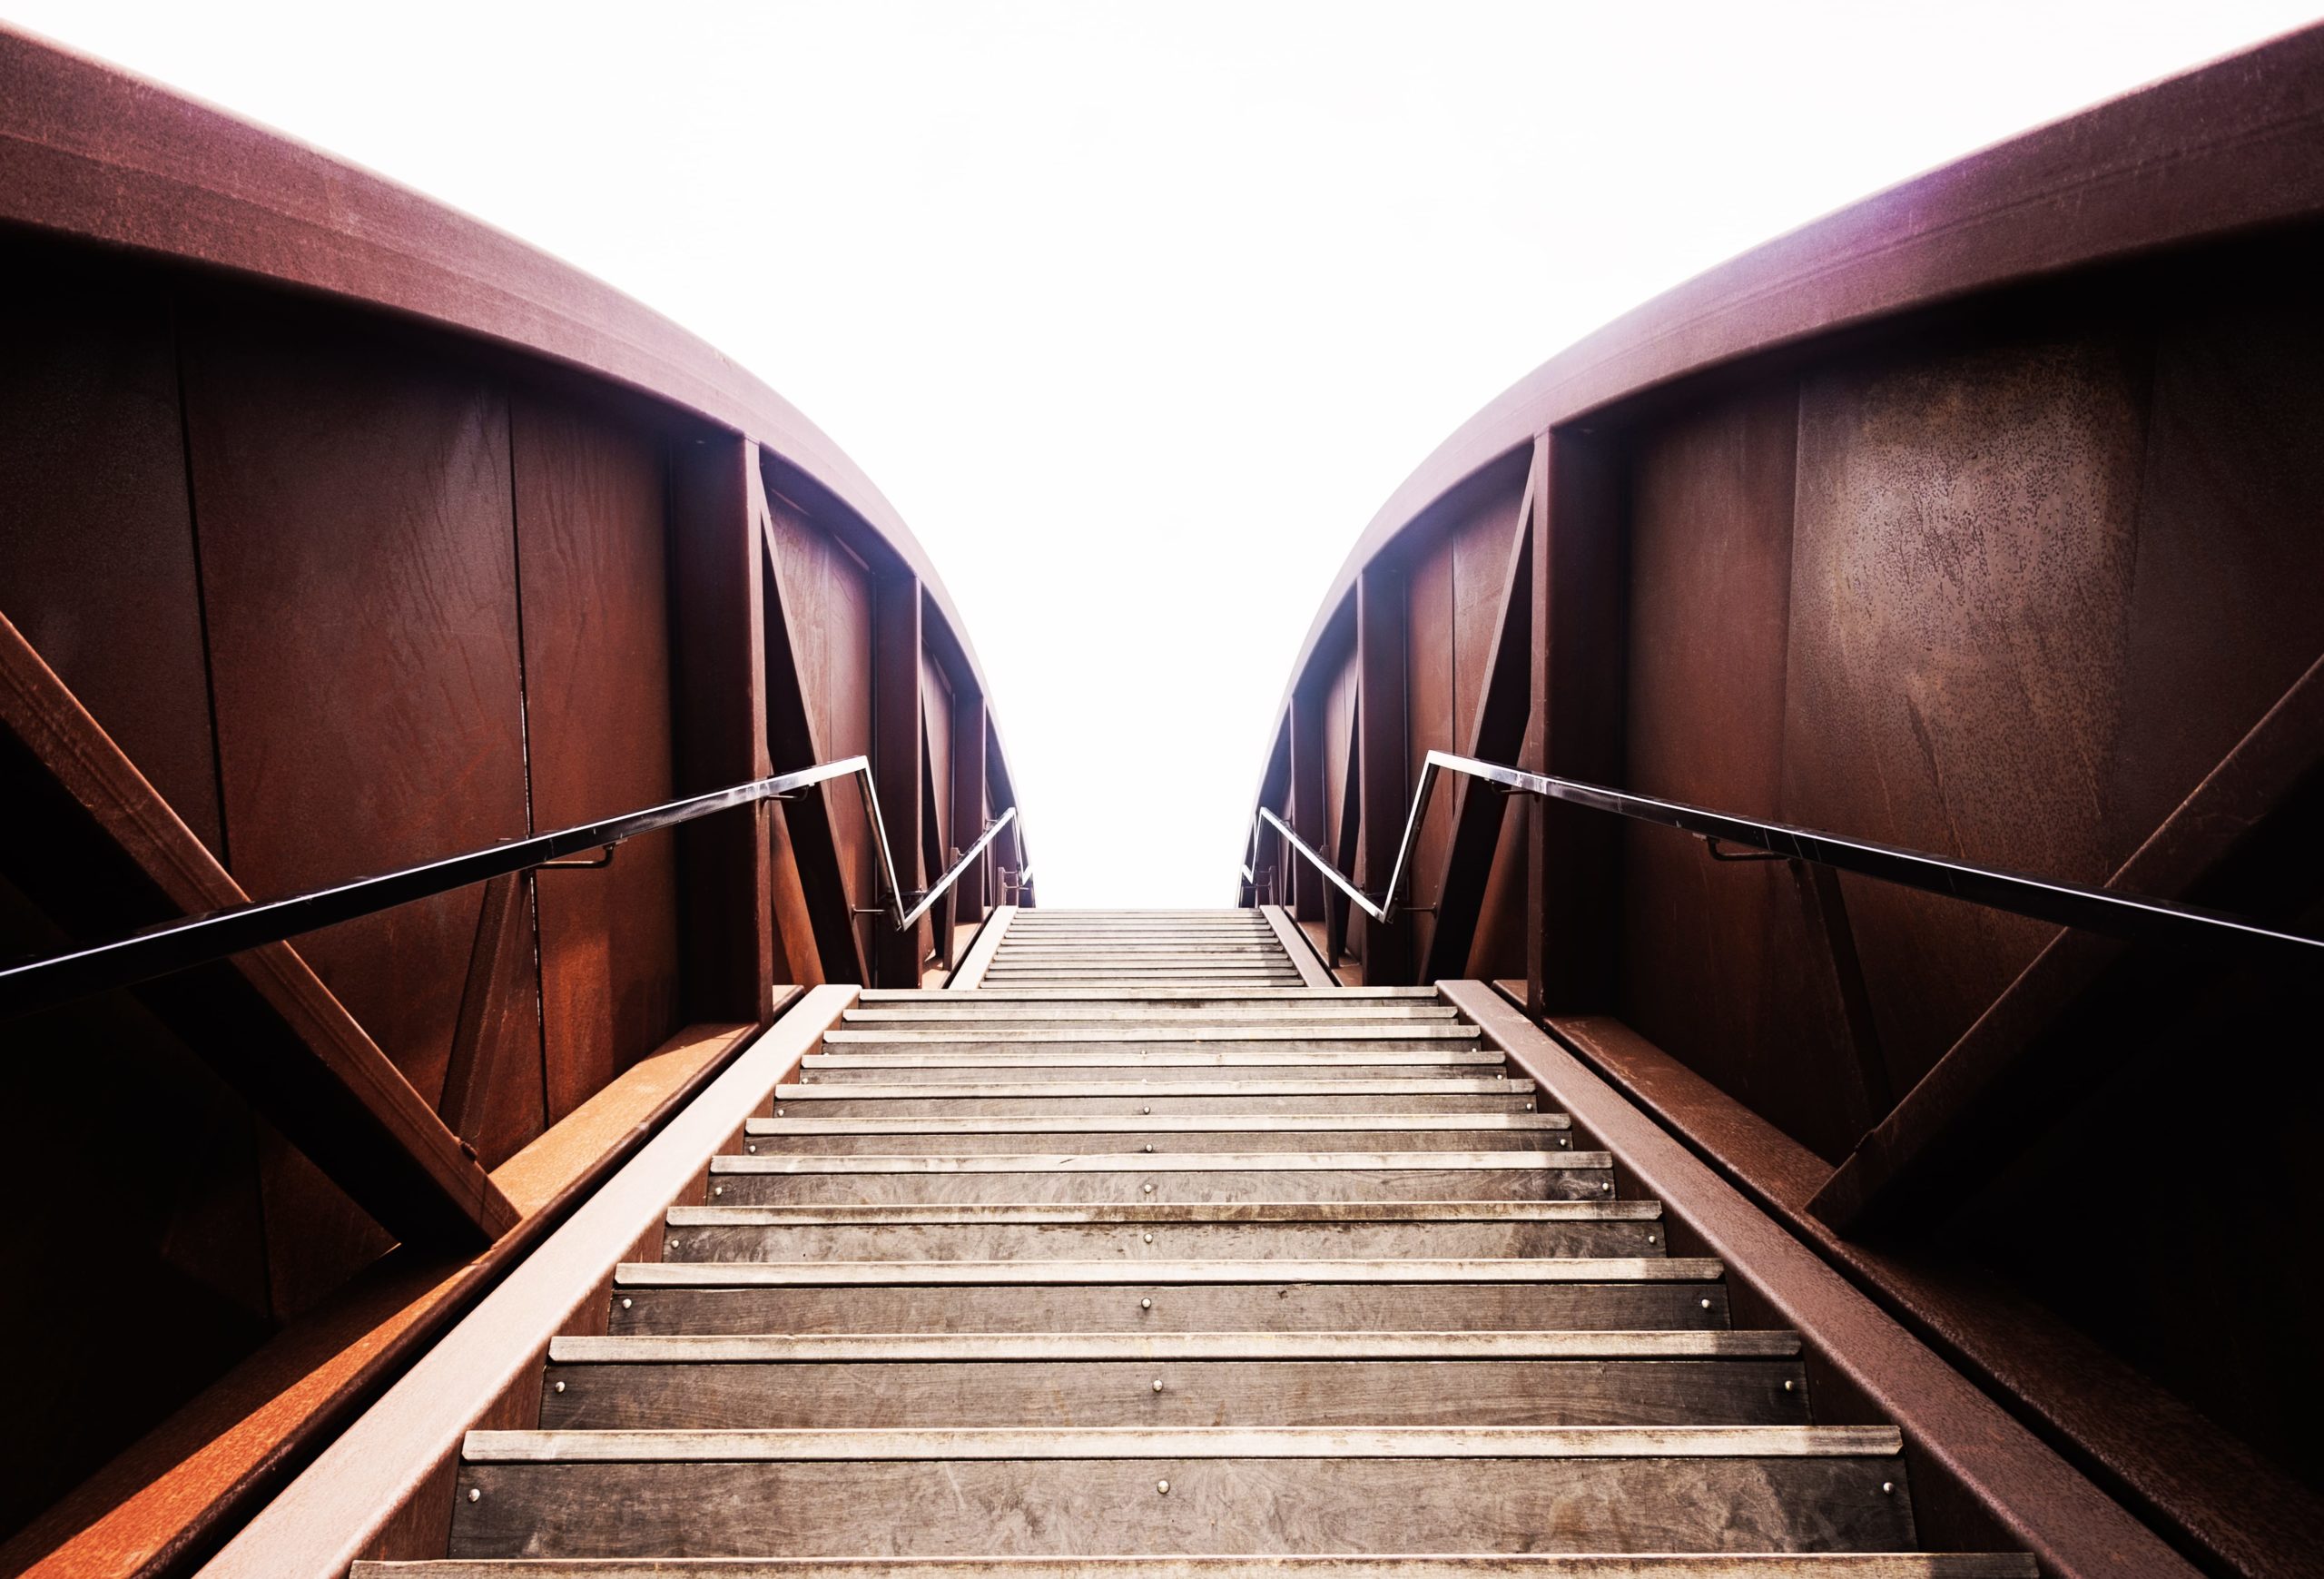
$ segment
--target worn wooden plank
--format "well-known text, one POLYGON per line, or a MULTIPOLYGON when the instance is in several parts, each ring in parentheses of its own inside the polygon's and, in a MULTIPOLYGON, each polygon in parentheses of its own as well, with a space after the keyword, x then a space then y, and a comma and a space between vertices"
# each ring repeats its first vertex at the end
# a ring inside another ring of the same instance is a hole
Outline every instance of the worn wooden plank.
MULTIPOLYGON (((770 1558, 713 1560, 702 1566, 655 1560, 533 1561, 522 1571, 535 1579, 683 1579, 693 1573, 717 1579, 2037 1579, 2038 1566, 2024 1554, 1874 1553, 1531 1554, 1274 1556, 1106 1556, 1056 1558, 981 1555, 975 1558, 770 1558)), ((353 1579, 510 1579, 511 1570, 491 1561, 448 1560, 404 1564, 356 1564, 353 1579)))
POLYGON ((1019 1152, 1068 1146, 1077 1152, 1270 1151, 1311 1150, 1323 1145, 1362 1150, 1571 1150, 1569 1120, 1558 1114, 1349 1114, 1327 1115, 1108 1116, 943 1119, 754 1119, 746 1129, 745 1151, 752 1154, 947 1155, 1019 1152))
POLYGON ((641 1338, 582 1334, 551 1339, 549 1359, 553 1366, 582 1367, 645 1364, 780 1364, 928 1361, 1038 1364, 1112 1361, 1347 1360, 1685 1359, 1689 1360, 1797 1358, 1802 1351, 1798 1335, 1778 1330, 1581 1333, 1547 1330, 1510 1332, 1423 1331, 1386 1334, 1324 1332, 1287 1335, 1261 1333, 1118 1335, 1057 1334, 1005 1337, 979 1333, 817 1338, 787 1334, 641 1338))
POLYGON ((928 1085, 888 1087, 846 1082, 786 1088, 776 1115, 878 1116, 1164 1115, 1331 1114, 1361 1112, 1449 1113, 1531 1112, 1537 1099, 1521 1090, 1524 1082, 1424 1081, 1347 1081, 1344 1092, 1328 1081, 1172 1082, 1162 1084, 1123 1082, 1090 1090, 1066 1082, 1008 1086, 960 1083, 955 1089, 928 1085))
MULTIPOLYGON (((1320 1262, 1301 1263, 1295 1280, 1264 1281, 1282 1270, 1271 1265, 1244 1267, 1245 1281, 1206 1283, 1139 1281, 1162 1268, 1146 1262, 1132 1274, 1118 1261, 1095 1268, 1106 1281, 1064 1284, 1021 1281, 897 1284, 705 1287, 623 1281, 613 1298, 609 1330, 615 1334, 901 1333, 1311 1331, 1358 1332, 1719 1329, 1729 1324, 1726 1289, 1716 1281, 1553 1282, 1326 1281, 1314 1274, 1320 1262)), ((679 1264, 671 1270, 716 1278, 727 1268, 679 1264)), ((974 1264, 936 1263, 931 1269, 978 1276, 974 1264)), ((1039 1273, 1060 1263, 1020 1263, 1010 1271, 1039 1273)), ((1397 1269, 1424 1276, 1433 1263, 1418 1260, 1397 1269)), ((1666 1265, 1681 1270, 1693 1264, 1673 1259, 1666 1265)), ((1604 1265, 1576 1259, 1564 1267, 1604 1265)))
MULTIPOLYGON (((1123 1426, 1613 1426, 1708 1424, 1733 1426, 1804 1425, 1809 1419, 1805 1369, 1797 1358, 1472 1358, 1426 1353, 1423 1387, 1408 1357, 1197 1359, 1162 1355, 1144 1358, 1071 1362, 988 1362, 944 1357, 752 1360, 739 1354, 714 1361, 640 1354, 621 1364, 552 1364, 544 1380, 539 1423, 548 1430, 841 1429, 854 1426, 991 1428, 1042 1418, 1061 1428, 1123 1426)), ((681 1340, 624 1339, 633 1348, 681 1340)), ((1625 1335, 1706 1338, 1728 1334, 1625 1335)))
MULTIPOLYGON (((803 1218, 728 1219, 674 1224, 665 1241, 665 1258, 675 1261, 728 1262, 811 1259, 902 1261, 1114 1258, 1125 1262, 1223 1258, 1371 1258, 1426 1255, 1465 1258, 1647 1256, 1657 1252, 1662 1231, 1653 1219, 1445 1218, 1252 1219, 1039 1220, 990 1216, 928 1221, 929 1208, 913 1208, 913 1221, 865 1219, 865 1209, 820 1221, 803 1218)), ((738 1213, 780 1209, 736 1208, 738 1213)), ((1491 1201, 1470 1210, 1509 1204, 1491 1201)))
MULTIPOLYGON (((1068 1147, 1077 1153, 1270 1152, 1310 1150, 1321 1143, 1360 1150, 1428 1153, 1476 1150, 1571 1150, 1571 1135, 1563 1130, 1526 1130, 1344 1127, 1322 1133, 1312 1130, 1214 1130, 1207 1127, 1233 1117, 1192 1115, 1177 1120, 1197 1128, 1163 1132, 1108 1129, 1053 1132, 979 1131, 952 1129, 934 1134, 858 1133, 788 1133, 745 1142, 752 1154, 852 1156, 964 1156, 1005 1154, 1068 1147)), ((1394 1115, 1279 1115, 1285 1119, 1396 1122, 1394 1115)), ((1558 1117, 1552 1114, 1415 1115, 1465 1123, 1473 1119, 1558 1117)), ((1102 1125, 1147 1120, 1098 1120, 1102 1125)))
POLYGON ((1360 1082, 1389 1078, 1457 1079, 1499 1071, 1500 1066, 1449 1058, 1386 1054, 1344 1063, 1309 1061, 1292 1062, 1225 1056, 1196 1061, 1167 1056, 1141 1059, 1135 1055, 1068 1061, 1000 1059, 974 1063, 941 1063, 907 1060, 814 1061, 803 1068, 803 1078, 811 1084, 849 1086, 908 1081, 925 1087, 953 1085, 1071 1083, 1125 1081, 1161 1090, 1185 1083, 1220 1084, 1291 1081, 1315 1083, 1360 1082))
POLYGON ((1449 1168, 1471 1170, 1603 1170, 1611 1165, 1607 1152, 1582 1150, 1535 1150, 1439 1153, 1422 1158, 1398 1152, 1316 1151, 1299 1152, 1202 1153, 1127 1156, 1060 1153, 950 1157, 925 1155, 875 1157, 813 1155, 726 1155, 711 1160, 711 1176, 793 1176, 856 1174, 986 1175, 1015 1173, 1047 1174, 1068 1172, 1138 1175, 1167 1172, 1311 1171, 1348 1170, 1429 1172, 1449 1168))
POLYGON ((1130 1042, 1147 1043, 1235 1041, 1275 1041, 1300 1045, 1338 1046, 1361 1043, 1436 1044, 1452 1041, 1476 1043, 1480 1033, 1473 1025, 1445 1023, 1336 1024, 1322 1031, 1301 1026, 1258 1024, 1221 1027, 1199 1024, 1049 1027, 1007 1031, 886 1026, 874 1030, 833 1030, 824 1040, 832 1050, 936 1043, 968 1044, 981 1042, 1039 1043, 1067 1042, 1130 1042))
MULTIPOLYGON (((1133 988, 1118 991, 1096 989, 979 989, 975 1002, 1123 1002, 1245 1003, 1254 1002, 1296 1003, 1355 1003, 1377 1001, 1439 1001, 1438 990, 1432 986, 1393 987, 1360 987, 1321 990, 1300 988, 1133 988)), ((866 1004, 960 1002, 959 996, 930 989, 869 989, 860 998, 866 1004)))
POLYGON ((1370 1004, 1233 1004, 1212 1006, 1167 1004, 1120 1004, 1108 1002, 1051 1003, 985 1002, 965 998, 950 1002, 851 1010, 842 1022, 848 1027, 892 1025, 901 1028, 1029 1029, 1068 1024, 1142 1024, 1164 1027, 1175 1025, 1395 1023, 1451 1021, 1457 1017, 1448 1004, 1385 1002, 1370 1004))
MULTIPOLYGON (((1265 1260, 1207 1258, 1173 1260, 1163 1257, 1137 1268, 1134 1280, 1117 1261, 977 1261, 767 1262, 696 1266, 668 1261, 622 1263, 615 1273, 618 1287, 773 1287, 1048 1286, 1138 1282, 1201 1285, 1269 1283, 1282 1277, 1282 1269, 1265 1260)), ((1318 1285, 1390 1284, 1402 1282, 1545 1284, 1652 1281, 1705 1282, 1723 1277, 1723 1264, 1714 1258, 1666 1257, 1659 1252, 1644 1256, 1538 1258, 1425 1257, 1306 1258, 1297 1269, 1300 1283, 1318 1285)))
MULTIPOLYGON (((756 1173, 723 1169, 713 1177, 712 1199, 725 1204, 833 1204, 970 1202, 1210 1202, 1386 1200, 1413 1201, 1576 1200, 1605 1199, 1613 1189, 1610 1168, 1545 1169, 1530 1162, 1512 1168, 1423 1167, 1212 1169, 1202 1168, 1102 1170, 1066 1166, 1039 1172, 1018 1169, 971 1171, 873 1170, 867 1165, 883 1162, 998 1163, 1021 1160, 995 1155, 956 1158, 744 1158, 741 1161, 822 1162, 859 1165, 848 1171, 756 1173)), ((1101 1155, 1064 1160, 1072 1163, 1108 1161, 1135 1166, 1156 1159, 1101 1155)), ((1544 1154, 1512 1152, 1452 1155, 1528 1160, 1544 1154)), ((1298 1161, 1290 1154, 1246 1154, 1247 1160, 1298 1161)), ((1573 1152, 1545 1155, 1585 1160, 1593 1154, 1573 1152)), ((1185 1161, 1230 1160, 1195 1154, 1185 1161)), ((1432 1162, 1444 1153, 1413 1153, 1432 1162)))
MULTIPOLYGON (((1204 1552, 1497 1549, 1893 1549, 1913 1544, 1900 1459, 1874 1451, 1844 1456, 1247 1459, 1169 1456, 1111 1459, 636 1461, 645 1445, 675 1437, 581 1431, 551 1439, 628 1458, 470 1464, 462 1468, 451 1540, 455 1554, 724 1554, 781 1550, 791 1553, 1204 1552), (898 1508, 944 1506, 944 1518, 898 1518, 898 1508)), ((750 1437, 719 1432, 715 1446, 739 1451, 750 1437)), ((1134 1434, 1176 1446, 1192 1434, 1134 1434)))

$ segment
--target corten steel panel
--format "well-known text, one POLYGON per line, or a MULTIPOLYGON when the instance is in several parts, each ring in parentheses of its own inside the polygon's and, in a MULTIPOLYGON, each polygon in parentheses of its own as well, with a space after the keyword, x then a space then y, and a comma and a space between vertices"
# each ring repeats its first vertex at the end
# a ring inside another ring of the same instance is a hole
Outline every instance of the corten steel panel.
MULTIPOLYGON (((681 794, 708 792, 771 775, 765 701, 766 644, 760 457, 755 445, 728 433, 704 431, 673 435, 670 449, 669 528, 673 594, 674 785, 681 794)), ((675 831, 680 885, 683 986, 680 1013, 690 1021, 756 1021, 769 1012, 777 951, 773 910, 771 807, 763 802, 693 822, 675 831)))
MULTIPOLYGON (((955 844, 967 844, 981 834, 989 813, 986 799, 988 725, 983 697, 963 686, 953 694, 950 734, 954 745, 950 779, 944 792, 950 806, 948 827, 955 831, 955 844)), ((986 909, 985 869, 990 861, 980 860, 962 873, 955 886, 956 920, 963 926, 981 920, 986 909)))
MULTIPOLYGON (((1624 543, 1618 449, 1606 437, 1580 430, 1554 430, 1538 449, 1534 487, 1541 503, 1531 557, 1534 655, 1526 767, 1603 785, 1621 772, 1624 543)), ((1538 1012, 1610 1001, 1616 990, 1620 833, 1604 817, 1529 796, 1528 970, 1530 1006, 1538 1012)))
MULTIPOLYGON (((921 689, 926 755, 934 798, 927 812, 935 827, 939 850, 945 850, 968 842, 956 837, 950 805, 952 768, 951 725, 953 706, 952 687, 932 655, 924 654, 921 660, 921 689)), ((949 855, 929 876, 931 881, 949 864, 949 855)))
POLYGON ((1504 801, 1497 840, 1472 944, 1466 975, 1477 979, 1521 981, 1526 967, 1527 822, 1522 806, 1504 801))
POLYGON ((1451 750, 1472 737, 1494 656, 1494 641, 1508 586, 1512 551, 1523 498, 1524 469, 1515 469, 1505 489, 1492 491, 1452 528, 1453 592, 1454 725, 1451 750))
POLYGON ((103 64, 0 26, 0 220, 114 248, 183 260, 206 269, 368 304, 650 392, 770 449, 856 514, 926 586, 980 684, 982 669, 935 570, 897 511, 848 456, 796 409, 732 359, 601 281, 486 224, 308 146, 103 64))
MULTIPOLYGON (((501 391, 477 376, 306 315, 228 301, 187 313, 183 329, 187 421, 218 721, 221 775, 233 875, 261 899, 523 835, 526 830, 507 408, 501 391)), ((481 898, 468 889, 304 936, 300 952, 426 1098, 442 1081, 481 898)), ((277 1313, 291 1315, 335 1283, 379 1245, 367 1222, 305 1162, 275 1144, 266 1188, 277 1313)))
MULTIPOLYGON (((1405 581, 1407 622, 1405 783, 1416 786, 1424 756, 1430 748, 1457 750, 1456 722, 1453 546, 1449 523, 1430 534, 1429 540, 1412 552, 1405 581)), ((1415 962, 1425 958, 1437 919, 1430 909, 1440 898, 1440 878, 1452 825, 1452 794, 1436 796, 1416 839, 1404 889, 1412 910, 1408 929, 1415 962)), ((1399 804, 1392 819, 1401 840, 1406 806, 1399 804)))
MULTIPOLYGON (((524 612, 525 676, 534 827, 549 830, 672 799, 672 703, 665 469, 659 436, 607 414, 520 392, 511 403, 517 526, 524 612)), ((679 974, 675 840, 667 832, 628 841, 606 869, 544 872, 535 881, 541 966, 543 1079, 532 1097, 537 1113, 545 1089, 549 1123, 566 1115, 628 1064, 664 1041, 677 1025, 679 974)))
POLYGON ((2324 27, 2310 26, 2032 131, 1903 183, 1773 240, 1660 295, 1569 347, 1485 404, 1422 462, 1371 518, 1321 602, 1291 675, 1305 673, 1362 567, 1433 501, 1472 474, 1525 445, 1534 435, 1697 372, 1939 301, 2212 237, 2324 218, 2324 27))
MULTIPOLYGON (((1393 875, 1412 788, 1407 743, 1410 734, 1406 570, 1396 559, 1385 558, 1367 567, 1358 582, 1356 659, 1360 703, 1356 732, 1363 861, 1358 881, 1374 895, 1384 893, 1393 875)), ((1410 980, 1415 962, 1409 917, 1399 915, 1384 924, 1365 919, 1362 927, 1362 958, 1367 984, 1399 984, 1410 980)))
MULTIPOLYGON (((842 545, 811 523, 781 498, 771 499, 778 567, 789 617, 799 629, 813 636, 793 643, 817 749, 824 761, 871 753, 871 663, 872 594, 868 568, 842 545)), ((849 784, 825 789, 832 834, 852 904, 868 907, 877 897, 876 856, 858 785, 849 784)), ((855 918, 859 951, 868 962, 874 935, 866 918, 855 918)), ((788 762, 777 765, 785 772, 812 765, 788 762)))
MULTIPOLYGON (((893 572, 878 579, 872 589, 872 766, 883 827, 901 893, 891 896, 907 907, 922 884, 922 827, 925 763, 921 692, 923 642, 921 591, 914 577, 893 572)), ((930 927, 926 918, 900 932, 885 915, 872 918, 872 969, 876 986, 919 987, 930 927)))
MULTIPOLYGON (((1797 428, 1796 387, 1781 379, 1662 421, 1631 444, 1626 785, 1638 792, 1780 821, 1786 656, 1797 428)), ((1714 863, 1699 841, 1663 828, 1624 827, 1621 1018, 1826 1157, 1843 1156, 1869 1120, 1843 1096, 1856 1079, 1814 916, 1787 862, 1714 863)))
POLYGON ((1344 811, 1354 790, 1347 771, 1352 756, 1357 686, 1355 657, 1352 646, 1330 677, 1324 699, 1324 842, 1316 846, 1324 855, 1335 855, 1349 835, 1344 811))
MULTIPOLYGON (((1441 509, 1411 573, 1408 686, 1410 783, 1416 785, 1427 752, 1433 748, 1466 755, 1472 741, 1508 587, 1511 545, 1523 493, 1525 468, 1502 468, 1457 492, 1441 509)), ((1415 959, 1425 960, 1434 941, 1438 916, 1419 911, 1443 902, 1444 871, 1452 844, 1460 785, 1451 779, 1439 782, 1417 840, 1406 892, 1413 906, 1415 959)))
MULTIPOLYGON (((2142 454, 2144 359, 2118 335, 2095 333, 2016 340, 1817 371, 1803 380, 1785 745, 1784 820, 2082 883, 2102 883, 2110 870, 2107 762, 2120 727, 2142 454)), ((2054 931, 2045 925, 1874 883, 1842 879, 1894 1087, 1909 1088, 2054 931)))
MULTIPOLYGON (((124 993, 114 993, 7 1026, 11 1056, 0 1069, 0 1110, 9 1116, 7 1146, 0 1149, 0 1186, 14 1205, 0 1227, 0 1253, 15 1265, 54 1269, 54 1297, 10 1300, 0 1317, 0 1341, 39 1358, 11 1376, 9 1416, 40 1428, 0 1432, 0 1537, 13 1531, 225 1370, 268 1334, 271 1316, 253 1119, 233 1091, 124 993), (171 1121, 172 1143, 145 1152, 122 1146, 124 1092, 171 1121)), ((14 953, 37 951, 54 936, 11 886, 0 882, 0 944, 14 953)))
POLYGON ((2163 277, 2152 356, 2154 370, 2122 684, 2124 690, 2106 844, 2111 856, 2127 856, 2324 648, 2324 533, 2318 525, 2324 491, 2324 311, 2314 284, 2324 273, 2324 245, 2305 245, 2263 260, 2240 255, 2184 281, 2163 277))
POLYGON ((223 854, 169 296, 158 281, 109 269, 57 273, 44 265, 19 274, 0 320, 0 607, 204 844, 223 854))

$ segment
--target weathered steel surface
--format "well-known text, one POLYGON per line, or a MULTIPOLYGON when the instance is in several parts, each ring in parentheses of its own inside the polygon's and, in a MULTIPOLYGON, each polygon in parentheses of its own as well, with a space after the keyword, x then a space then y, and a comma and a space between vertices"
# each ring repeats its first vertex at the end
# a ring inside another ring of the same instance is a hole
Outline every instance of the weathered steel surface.
MULTIPOLYGON (((526 707, 534 830, 569 826, 673 799, 673 694, 665 518, 665 469, 658 437, 605 411, 519 394, 511 408, 517 554, 523 605, 526 707)), ((677 880, 673 835, 661 833, 629 841, 607 868, 545 873, 536 886, 542 973, 541 1030, 549 1121, 564 1116, 675 1028, 679 1006, 677 880)))

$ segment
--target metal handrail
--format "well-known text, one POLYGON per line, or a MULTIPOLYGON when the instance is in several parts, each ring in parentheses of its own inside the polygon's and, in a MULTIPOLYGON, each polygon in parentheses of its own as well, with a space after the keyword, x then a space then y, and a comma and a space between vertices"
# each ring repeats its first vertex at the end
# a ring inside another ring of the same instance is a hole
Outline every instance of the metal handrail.
POLYGON ((899 932, 913 926, 1017 816, 1014 805, 1005 810, 945 873, 906 910, 867 756, 856 755, 792 773, 754 780, 612 817, 281 898, 165 922, 109 941, 0 968, 0 1018, 12 1017, 99 992, 128 986, 401 904, 517 872, 550 866, 576 852, 612 848, 637 835, 675 826, 720 811, 793 796, 817 785, 852 775, 859 778, 887 888, 881 903, 899 932))
POLYGON ((1422 821, 1439 771, 1455 772, 1482 780, 1503 793, 1528 794, 1681 831, 1705 839, 1715 855, 1721 842, 1746 846, 1778 858, 1801 860, 2043 921, 2141 940, 2230 947, 2315 964, 2324 961, 2324 939, 2278 931, 2233 916, 2162 900, 1997 869, 1922 852, 1733 814, 1432 750, 1425 760, 1388 883, 1377 900, 1366 894, 1269 808, 1260 807, 1252 827, 1254 862, 1263 818, 1372 920, 1384 923, 1393 916, 1422 821))

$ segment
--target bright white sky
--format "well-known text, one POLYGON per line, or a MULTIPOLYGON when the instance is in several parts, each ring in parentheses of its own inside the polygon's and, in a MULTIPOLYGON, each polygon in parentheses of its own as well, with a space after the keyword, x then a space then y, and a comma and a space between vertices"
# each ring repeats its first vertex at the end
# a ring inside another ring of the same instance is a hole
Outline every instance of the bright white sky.
POLYGON ((1045 902, 1061 905, 1229 903, 1244 820, 1287 668, 1334 568, 1384 497, 1458 422, 1533 365, 1619 312, 1770 236, 1978 146, 2311 19, 2313 0, 1898 5, 1314 4, 438 4, 344 5, 228 0, 0 0, 0 15, 355 160, 514 232, 665 311, 763 376, 828 430, 895 502, 936 561, 982 656, 1003 721, 1045 902))

